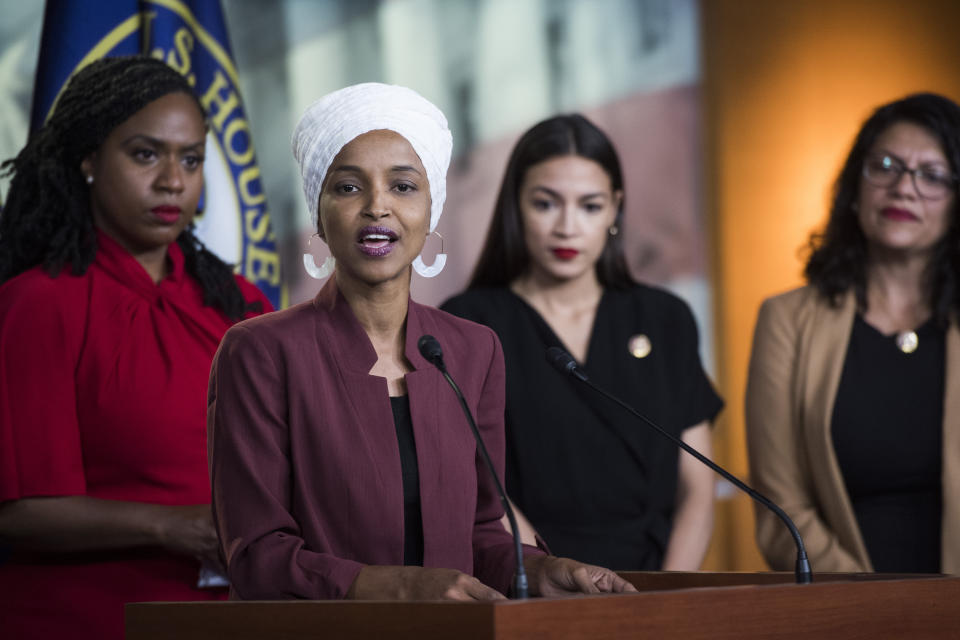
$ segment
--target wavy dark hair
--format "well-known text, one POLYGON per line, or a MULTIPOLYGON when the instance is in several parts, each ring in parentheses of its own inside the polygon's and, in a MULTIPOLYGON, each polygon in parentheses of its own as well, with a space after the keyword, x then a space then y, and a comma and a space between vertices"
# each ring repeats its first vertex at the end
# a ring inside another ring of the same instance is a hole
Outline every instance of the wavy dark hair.
MULTIPOLYGON (((493 217, 479 260, 468 288, 507 286, 529 268, 530 257, 525 243, 520 204, 520 189, 529 167, 558 156, 574 155, 598 162, 610 178, 612 190, 623 192, 623 181, 620 162, 612 142, 598 127, 578 113, 552 117, 533 126, 517 142, 510 156, 495 206, 493 217)), ((624 203, 622 198, 614 220, 621 232, 608 238, 596 265, 596 271, 599 282, 604 288, 627 289, 635 284, 628 270, 623 247, 623 219, 624 203)))
MULTIPOLYGON (((126 56, 98 60, 78 71, 68 82, 47 122, 33 134, 19 154, 0 165, 0 170, 12 178, 7 198, 0 213, 0 283, 38 265, 55 278, 67 264, 74 275, 84 274, 94 260, 97 251, 96 232, 89 204, 89 192, 81 171, 81 161, 99 148, 114 129, 150 103, 170 93, 185 93, 193 98, 201 115, 204 111, 184 76, 162 62, 146 56, 126 56)), ((186 271, 201 284, 205 305, 217 307, 233 320, 241 319, 246 311, 259 310, 260 303, 247 304, 234 278, 231 267, 209 251, 195 235, 191 224, 175 240, 184 253, 186 271)))
MULTIPOLYGON (((856 207, 859 196, 864 160, 881 134, 896 123, 909 123, 921 126, 938 140, 948 160, 952 174, 956 176, 960 167, 960 107, 950 99, 931 93, 917 93, 879 107, 862 126, 834 186, 834 194, 826 228, 821 232, 812 234, 808 244, 810 253, 804 272, 806 279, 832 304, 837 305, 844 294, 852 289, 861 308, 866 309, 866 286, 867 242, 859 223, 856 207)), ((925 275, 925 287, 931 307, 938 323, 944 326, 948 323, 951 313, 960 313, 960 296, 957 291, 960 280, 960 223, 958 217, 960 194, 955 183, 953 204, 946 233, 935 245, 925 275)))

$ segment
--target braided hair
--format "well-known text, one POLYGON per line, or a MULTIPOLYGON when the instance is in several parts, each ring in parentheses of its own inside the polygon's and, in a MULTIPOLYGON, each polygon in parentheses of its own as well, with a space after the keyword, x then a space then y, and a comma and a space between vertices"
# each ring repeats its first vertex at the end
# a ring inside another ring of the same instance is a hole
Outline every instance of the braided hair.
MULTIPOLYGON (((83 275, 94 260, 97 250, 96 231, 90 209, 87 188, 80 168, 82 160, 98 149, 114 129, 150 103, 170 93, 185 93, 194 99, 202 115, 204 110, 184 77, 161 61, 145 56, 125 56, 97 60, 74 74, 58 99, 55 109, 43 127, 34 133, 17 156, 0 164, 0 171, 12 177, 7 199, 0 214, 0 283, 40 264, 54 278, 68 264, 73 275, 83 275)), ((209 251, 195 235, 191 224, 181 232, 176 241, 183 253, 185 270, 201 284, 204 305, 217 307, 233 320, 239 320, 247 310, 259 310, 260 303, 247 304, 234 278, 231 267, 209 251)))

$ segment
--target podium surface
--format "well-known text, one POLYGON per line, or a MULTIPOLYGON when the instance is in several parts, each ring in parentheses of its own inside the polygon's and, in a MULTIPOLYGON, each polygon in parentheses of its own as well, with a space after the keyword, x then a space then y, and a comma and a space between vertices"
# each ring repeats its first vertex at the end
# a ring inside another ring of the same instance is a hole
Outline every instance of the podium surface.
POLYGON ((127 640, 216 640, 344 638, 455 638, 465 640, 536 638, 561 640, 583 638, 845 638, 960 638, 960 577, 865 574, 816 574, 814 585, 795 585, 791 573, 729 573, 623 572, 624 576, 641 591, 637 594, 535 598, 524 601, 473 602, 277 601, 153 603, 128 604, 125 611, 127 640))

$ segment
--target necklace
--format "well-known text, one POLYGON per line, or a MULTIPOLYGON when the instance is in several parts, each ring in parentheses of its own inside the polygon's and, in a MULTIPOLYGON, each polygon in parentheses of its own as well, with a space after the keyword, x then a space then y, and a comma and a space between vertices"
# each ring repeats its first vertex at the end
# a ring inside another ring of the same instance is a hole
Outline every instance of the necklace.
POLYGON ((908 354, 915 352, 918 347, 919 341, 917 333, 913 331, 906 331, 897 333, 895 340, 896 345, 903 353, 908 354))

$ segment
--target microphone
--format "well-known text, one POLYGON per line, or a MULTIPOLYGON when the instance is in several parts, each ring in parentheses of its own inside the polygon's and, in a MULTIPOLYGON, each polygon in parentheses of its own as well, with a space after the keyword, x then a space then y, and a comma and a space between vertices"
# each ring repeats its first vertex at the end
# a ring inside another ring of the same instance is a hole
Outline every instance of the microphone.
POLYGON ((813 581, 811 568, 800 533, 791 519, 778 505, 752 488, 684 442, 666 431, 651 420, 621 400, 592 383, 570 354, 558 347, 551 347, 546 350, 547 361, 560 372, 576 378, 604 397, 614 402, 658 432, 740 489, 756 501, 775 513, 784 523, 791 533, 797 548, 797 557, 795 575, 797 584, 809 584, 813 581))
POLYGON ((467 403, 459 387, 448 373, 443 360, 442 349, 437 339, 431 335, 425 334, 418 339, 418 350, 423 357, 437 368, 448 383, 457 397, 469 424, 482 457, 494 482, 499 498, 510 523, 513 534, 516 558, 516 567, 513 586, 514 595, 516 599, 528 599, 528 582, 523 562, 522 547, 519 529, 514 512, 507 498, 504 490, 497 476, 495 468, 486 448, 467 403))
POLYGON ((443 372, 446 370, 443 360, 442 348, 436 338, 431 335, 425 334, 418 341, 418 349, 421 354, 427 361, 431 363, 443 372))

